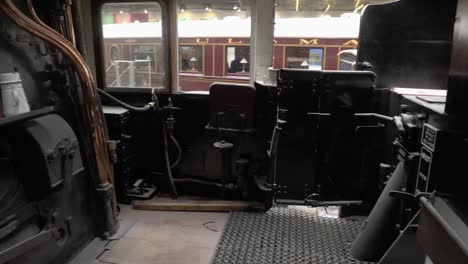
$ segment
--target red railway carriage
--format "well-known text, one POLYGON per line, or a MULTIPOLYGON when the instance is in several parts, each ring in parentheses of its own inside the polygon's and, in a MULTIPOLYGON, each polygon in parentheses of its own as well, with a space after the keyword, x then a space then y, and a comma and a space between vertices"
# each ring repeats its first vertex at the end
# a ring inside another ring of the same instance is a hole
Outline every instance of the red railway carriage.
MULTIPOLYGON (((217 27, 210 23, 211 27, 205 28, 202 36, 179 37, 179 77, 180 91, 208 91, 210 85, 214 82, 250 83, 250 32, 244 29, 228 33, 221 31, 219 21, 217 27), (221 35, 232 35, 227 37, 221 35)), ((108 87, 162 87, 165 77, 163 64, 164 58, 161 37, 161 32, 157 32, 158 27, 151 23, 142 23, 138 24, 117 24, 104 26, 104 39, 106 67, 106 81, 108 87)), ((340 62, 338 55, 342 50, 355 49, 358 43, 356 39, 342 34, 338 37, 310 37, 314 32, 306 32, 305 37, 296 37, 286 32, 275 37, 273 52, 273 68, 300 68, 334 70, 340 69, 340 62)))

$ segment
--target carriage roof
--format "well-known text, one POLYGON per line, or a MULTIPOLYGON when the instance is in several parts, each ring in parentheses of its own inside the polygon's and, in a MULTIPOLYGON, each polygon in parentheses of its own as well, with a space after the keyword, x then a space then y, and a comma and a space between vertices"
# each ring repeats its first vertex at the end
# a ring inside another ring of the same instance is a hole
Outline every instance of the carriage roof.
MULTIPOLYGON (((326 38, 354 38, 358 37, 359 31, 359 18, 336 17, 331 18, 290 18, 276 19, 275 24, 275 37, 303 37, 326 38)), ((226 19, 222 20, 204 20, 182 21, 178 22, 178 27, 179 37, 250 37, 251 33, 251 24, 250 19, 226 19), (229 31, 225 31, 228 27, 229 31)), ((147 22, 143 23, 109 24, 103 26, 104 38, 154 38, 161 37, 162 33, 161 22, 147 22)))

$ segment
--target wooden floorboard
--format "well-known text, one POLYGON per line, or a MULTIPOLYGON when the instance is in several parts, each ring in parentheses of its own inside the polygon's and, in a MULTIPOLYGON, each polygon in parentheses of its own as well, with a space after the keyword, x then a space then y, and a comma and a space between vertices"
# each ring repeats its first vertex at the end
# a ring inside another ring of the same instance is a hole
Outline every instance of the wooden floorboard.
POLYGON ((247 209, 261 206, 259 203, 246 201, 238 201, 216 200, 192 199, 160 199, 145 201, 135 201, 133 204, 133 208, 137 210, 144 210, 167 211, 184 211, 207 212, 219 212, 242 211, 247 209))

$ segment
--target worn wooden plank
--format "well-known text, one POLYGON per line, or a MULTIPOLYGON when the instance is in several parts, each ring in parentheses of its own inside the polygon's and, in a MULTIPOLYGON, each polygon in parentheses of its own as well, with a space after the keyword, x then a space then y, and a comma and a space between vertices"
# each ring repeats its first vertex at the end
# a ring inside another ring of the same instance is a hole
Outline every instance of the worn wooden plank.
POLYGON ((133 204, 133 208, 139 210, 171 211, 186 211, 209 212, 219 212, 242 211, 251 208, 260 206, 260 204, 254 202, 242 201, 209 200, 203 200, 195 199, 191 200, 179 199, 175 200, 163 199, 156 199, 158 200, 142 201, 135 201, 133 204))

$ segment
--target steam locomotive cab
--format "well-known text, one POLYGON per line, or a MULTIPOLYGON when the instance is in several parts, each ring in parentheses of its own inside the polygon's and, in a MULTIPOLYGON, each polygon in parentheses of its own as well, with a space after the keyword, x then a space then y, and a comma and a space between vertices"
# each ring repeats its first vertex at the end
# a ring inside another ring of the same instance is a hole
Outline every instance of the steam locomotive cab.
POLYGON ((465 30, 468 1, 376 0, 295 1, 285 0, 167 0, 145 1, 0 0, 0 53, 5 62, 0 67, 0 263, 403 263, 468 263, 468 234, 465 184, 467 152, 466 99, 467 47, 465 30))

